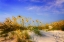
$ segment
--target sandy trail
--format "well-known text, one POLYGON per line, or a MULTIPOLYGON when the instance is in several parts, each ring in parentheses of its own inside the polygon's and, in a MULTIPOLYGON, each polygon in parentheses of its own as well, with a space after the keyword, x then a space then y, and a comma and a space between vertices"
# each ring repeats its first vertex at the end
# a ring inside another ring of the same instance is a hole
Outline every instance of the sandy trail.
POLYGON ((32 38, 32 40, 34 40, 36 42, 64 42, 64 32, 62 31, 52 31, 44 32, 46 31, 41 31, 42 35, 43 36, 38 36, 32 32, 30 34, 32 38))

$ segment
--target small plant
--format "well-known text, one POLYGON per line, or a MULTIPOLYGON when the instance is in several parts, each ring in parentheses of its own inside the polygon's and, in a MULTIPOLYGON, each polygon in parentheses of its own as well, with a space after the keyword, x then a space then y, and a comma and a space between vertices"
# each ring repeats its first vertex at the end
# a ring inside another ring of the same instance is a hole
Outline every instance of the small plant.
POLYGON ((18 31, 17 36, 17 42, 30 42, 28 41, 32 42, 30 39, 30 35, 28 35, 28 33, 25 29, 24 31, 20 32, 22 31, 18 31))
POLYGON ((38 27, 34 27, 33 29, 32 27, 33 32, 38 35, 41 36, 42 36, 42 35, 39 30, 38 27))

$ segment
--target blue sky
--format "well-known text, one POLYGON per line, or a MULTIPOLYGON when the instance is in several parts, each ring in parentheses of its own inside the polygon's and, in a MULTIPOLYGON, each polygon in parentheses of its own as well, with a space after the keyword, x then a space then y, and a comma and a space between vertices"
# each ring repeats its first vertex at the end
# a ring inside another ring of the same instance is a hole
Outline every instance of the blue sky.
POLYGON ((64 20, 64 0, 0 0, 0 21, 4 21, 5 19, 5 18, 9 17, 16 16, 20 15, 25 17, 29 17, 33 19, 37 19, 43 22, 44 23, 48 23, 60 20, 64 20))

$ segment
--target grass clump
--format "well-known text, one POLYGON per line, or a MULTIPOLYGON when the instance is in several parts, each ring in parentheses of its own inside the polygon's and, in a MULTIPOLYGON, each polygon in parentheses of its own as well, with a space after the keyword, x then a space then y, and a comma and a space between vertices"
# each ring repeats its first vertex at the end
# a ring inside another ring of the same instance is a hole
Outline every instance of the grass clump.
POLYGON ((42 36, 42 35, 39 30, 38 27, 34 27, 33 29, 32 27, 32 31, 36 34, 40 36, 42 36))

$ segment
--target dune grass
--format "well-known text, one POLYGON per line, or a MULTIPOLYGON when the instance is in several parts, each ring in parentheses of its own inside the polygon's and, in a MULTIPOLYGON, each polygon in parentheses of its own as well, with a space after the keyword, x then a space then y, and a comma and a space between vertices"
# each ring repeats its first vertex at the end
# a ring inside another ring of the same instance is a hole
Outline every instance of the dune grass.
MULTIPOLYGON (((29 33, 28 35, 28 30, 31 30, 31 29, 27 27, 31 26, 34 27, 31 25, 37 26, 35 25, 34 25, 34 21, 30 21, 30 18, 28 19, 24 17, 19 16, 17 17, 12 17, 12 19, 8 18, 6 18, 6 20, 2 23, 2 27, 1 25, 0 28, 2 31, 0 34, 2 34, 0 36, 3 37, 9 37, 10 40, 10 38, 14 38, 14 36, 17 36, 15 38, 17 38, 17 42, 33 42, 29 39, 31 39, 29 33), (32 22, 33 22, 33 24, 29 23, 32 22), (29 24, 30 24, 30 25, 29 26, 29 24)), ((33 28, 35 29, 32 28, 33 33, 34 32, 39 35, 40 35, 38 28, 37 29, 33 28)))

